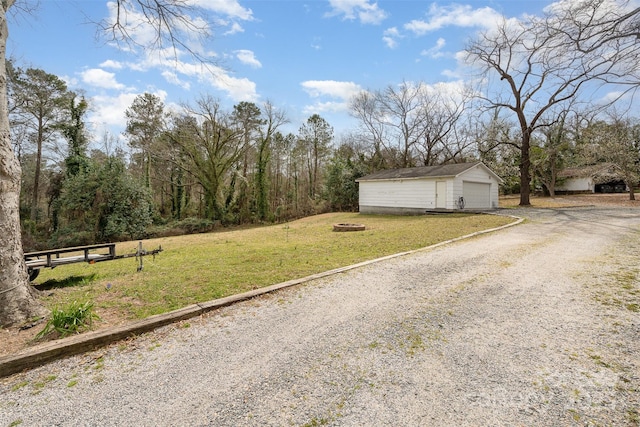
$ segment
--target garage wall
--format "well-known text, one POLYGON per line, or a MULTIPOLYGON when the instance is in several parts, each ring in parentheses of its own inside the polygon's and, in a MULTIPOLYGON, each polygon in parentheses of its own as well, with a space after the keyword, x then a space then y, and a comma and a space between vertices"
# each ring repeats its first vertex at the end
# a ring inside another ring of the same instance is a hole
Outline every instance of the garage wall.
POLYGON ((359 209, 361 213, 412 214, 423 214, 427 211, 439 210, 436 206, 436 181, 446 181, 446 210, 458 210, 456 202, 460 196, 465 197, 465 209, 492 209, 498 207, 498 180, 486 167, 479 165, 455 177, 429 177, 413 179, 402 179, 359 182, 359 209))
POLYGON ((374 181, 359 182, 359 204, 361 213, 400 213, 404 214, 419 213, 424 213, 426 210, 435 208, 435 180, 416 179, 412 180, 374 181))

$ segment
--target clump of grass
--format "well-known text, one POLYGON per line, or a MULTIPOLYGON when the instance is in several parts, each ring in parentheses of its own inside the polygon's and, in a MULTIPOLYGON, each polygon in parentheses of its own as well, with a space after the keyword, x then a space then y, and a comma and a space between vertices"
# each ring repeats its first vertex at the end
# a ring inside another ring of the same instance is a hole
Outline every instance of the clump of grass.
POLYGON ((93 319, 98 319, 98 315, 93 312, 93 303, 89 302, 81 303, 75 301, 65 308, 57 308, 52 311, 51 317, 45 326, 43 330, 36 335, 36 339, 40 339, 50 334, 57 333, 61 338, 72 334, 78 333, 82 330, 91 326, 93 319))
POLYGON ((54 381, 58 377, 54 375, 49 375, 41 380, 34 383, 33 386, 36 390, 39 390, 45 387, 47 383, 54 381))
POLYGON ((27 381, 22 381, 12 386, 11 390, 14 391, 16 391, 23 387, 24 387, 30 383, 27 381))

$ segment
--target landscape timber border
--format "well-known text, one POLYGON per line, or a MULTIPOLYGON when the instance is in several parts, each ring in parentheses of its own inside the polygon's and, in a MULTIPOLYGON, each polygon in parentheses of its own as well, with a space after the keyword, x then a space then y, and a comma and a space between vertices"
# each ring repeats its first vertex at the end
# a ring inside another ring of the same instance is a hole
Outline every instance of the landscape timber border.
POLYGON ((109 329, 84 333, 38 345, 15 354, 0 357, 0 379, 20 372, 38 367, 55 360, 86 352, 95 350, 121 340, 142 334, 172 323, 196 317, 214 310, 276 291, 358 268, 375 263, 435 248, 462 240, 497 231, 520 224, 526 219, 512 215, 496 214, 513 218, 514 222, 502 226, 476 232, 418 249, 398 253, 330 270, 320 273, 227 297, 192 305, 166 313, 153 316, 121 326, 109 329))

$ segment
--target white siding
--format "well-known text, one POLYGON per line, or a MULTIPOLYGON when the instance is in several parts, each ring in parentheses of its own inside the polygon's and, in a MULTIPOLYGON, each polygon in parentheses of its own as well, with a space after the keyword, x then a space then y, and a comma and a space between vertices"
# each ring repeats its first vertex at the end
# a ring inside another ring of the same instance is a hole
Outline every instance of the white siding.
POLYGON ((472 183, 468 186, 467 191, 478 191, 478 195, 469 195, 469 202, 464 209, 490 209, 498 207, 499 180, 483 164, 477 166, 455 177, 442 177, 369 181, 359 181, 359 198, 360 212, 371 213, 420 214, 427 210, 436 210, 436 181, 442 181, 446 183, 445 209, 452 210, 458 209, 457 202, 459 198, 464 195, 464 183, 472 183))
POLYGON ((448 186, 446 181, 435 180, 436 188, 436 200, 435 205, 436 209, 441 209, 439 208, 445 209, 447 204, 447 188, 448 186))
POLYGON ((583 178, 568 178, 561 184, 556 186, 556 191, 584 192, 595 192, 595 187, 592 178, 588 177, 583 178))
POLYGON ((394 207, 429 209, 435 209, 435 181, 420 179, 414 180, 372 181, 359 182, 359 195, 360 205, 367 206, 394 207))

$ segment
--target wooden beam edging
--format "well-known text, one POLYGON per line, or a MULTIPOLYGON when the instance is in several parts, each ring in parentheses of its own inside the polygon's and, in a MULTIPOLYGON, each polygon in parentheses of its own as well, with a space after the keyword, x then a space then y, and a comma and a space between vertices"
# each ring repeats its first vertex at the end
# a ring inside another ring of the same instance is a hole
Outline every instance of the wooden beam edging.
POLYGON ((290 280, 266 287, 206 302, 195 304, 166 313, 152 316, 145 319, 111 329, 84 333, 35 346, 14 355, 0 357, 0 378, 6 377, 19 372, 37 367, 58 359, 93 350, 133 336, 139 335, 169 324, 199 316, 207 312, 211 311, 259 296, 329 276, 345 272, 368 265, 395 258, 435 248, 461 240, 497 231, 520 224, 525 218, 507 215, 517 220, 512 223, 490 229, 479 231, 422 248, 390 255, 334 269, 297 279, 290 280))

